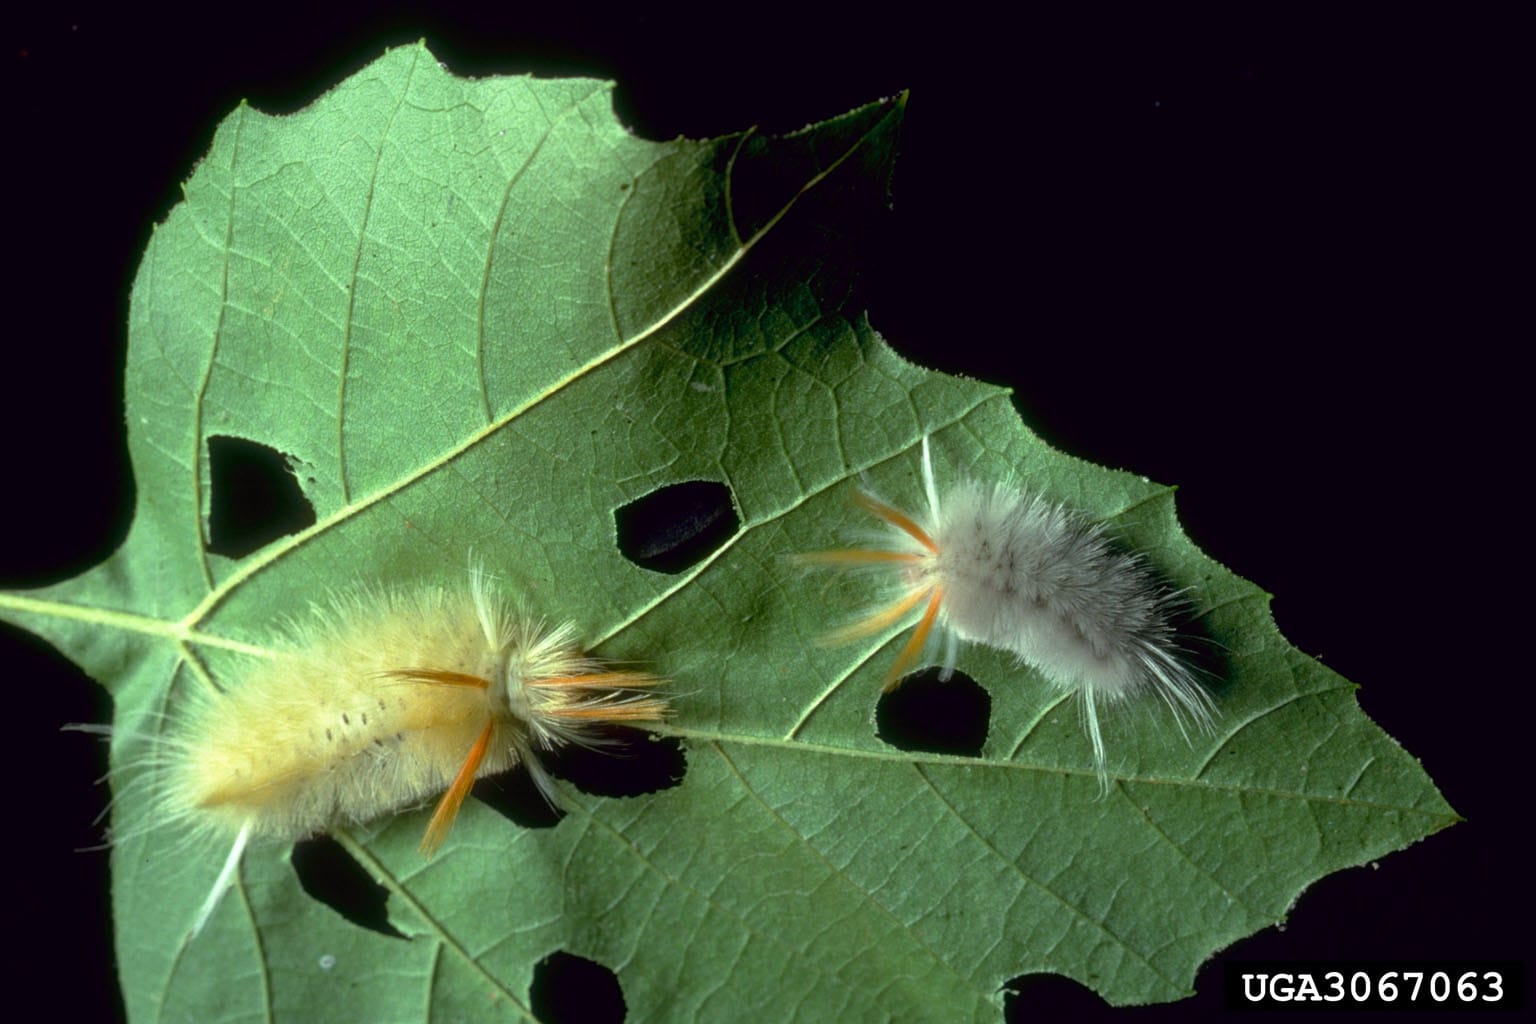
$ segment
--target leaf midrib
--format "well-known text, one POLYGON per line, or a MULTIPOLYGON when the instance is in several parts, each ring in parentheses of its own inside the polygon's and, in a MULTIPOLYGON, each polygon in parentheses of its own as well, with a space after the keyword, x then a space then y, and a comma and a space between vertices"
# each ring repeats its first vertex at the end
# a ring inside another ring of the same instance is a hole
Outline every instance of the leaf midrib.
MULTIPOLYGON (((733 733, 663 723, 650 726, 649 730, 661 735, 708 743, 719 743, 769 748, 799 753, 845 757, 857 760, 932 766, 966 767, 1075 776, 1098 783, 1094 769, 1012 760, 1000 760, 925 752, 849 747, 803 740, 787 741, 778 737, 733 733)), ((1449 823, 1455 818, 1431 809, 1334 795, 1219 782, 1196 778, 1120 774, 1111 776, 1111 781, 1119 785, 1136 784, 1167 786, 1225 794, 1284 798, 1310 803, 1324 803, 1379 811, 1415 814, 1427 820, 1449 823)))
POLYGON ((726 260, 691 291, 647 327, 576 368, 473 433, 453 447, 378 491, 343 506, 305 529, 283 538, 236 568, 229 576, 211 589, 183 620, 189 627, 204 619, 244 582, 280 560, 291 551, 427 477, 532 410, 667 327, 713 289, 797 205, 802 198, 830 176, 867 142, 886 121, 884 117, 860 135, 834 160, 804 183, 754 234, 739 245, 726 260))

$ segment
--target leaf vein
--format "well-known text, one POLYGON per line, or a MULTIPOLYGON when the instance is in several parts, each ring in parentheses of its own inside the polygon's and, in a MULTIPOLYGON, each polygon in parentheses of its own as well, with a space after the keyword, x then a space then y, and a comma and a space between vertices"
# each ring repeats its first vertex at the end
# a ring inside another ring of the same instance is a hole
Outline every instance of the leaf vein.
POLYGON ((347 424, 346 405, 349 367, 356 310, 356 298, 363 254, 375 205, 379 171, 392 129, 409 92, 420 58, 419 52, 414 55, 396 100, 373 151, 373 160, 364 194, 362 216, 352 257, 349 279, 346 283, 346 310, 344 315, 338 365, 336 369, 337 384, 336 411, 337 476, 343 503, 350 501, 351 491, 347 459, 347 424))
POLYGON ((415 912, 426 927, 435 935, 442 947, 450 950, 484 981, 488 988, 502 996, 528 1020, 536 1020, 530 1008, 492 974, 468 951, 391 870, 346 828, 335 828, 331 833, 338 843, 392 893, 415 912))
POLYGON ((1110 928, 1107 922, 1097 920, 1061 893, 1023 869, 1016 861, 1006 855, 971 823, 935 784, 921 764, 913 763, 912 768, 928 789, 962 827, 987 849, 1002 864, 1007 865, 1020 880, 1050 897, 1082 923, 1097 931, 1143 964, 1147 969, 1174 989, 1184 987, 1168 976, 1141 950, 1131 945, 1129 941, 1110 928))
POLYGON ((821 182, 863 145, 872 132, 862 135, 830 165, 813 176, 740 248, 671 308, 659 315, 655 322, 612 349, 592 357, 479 430, 473 432, 436 459, 430 460, 393 482, 326 515, 307 528, 284 537, 235 569, 192 610, 189 619, 196 622, 216 608, 237 586, 271 566, 293 550, 395 494, 401 492, 467 452, 495 432, 654 335, 676 320, 729 273, 748 251, 783 219, 802 197, 821 182))
POLYGON ((934 964, 953 976, 966 988, 976 992, 982 1002, 988 998, 988 992, 976 990, 974 980, 964 974, 952 963, 945 959, 889 908, 877 898, 874 892, 858 884, 841 868, 832 862, 810 836, 791 824, 753 787, 739 767, 719 743, 713 747, 743 788, 759 808, 823 864, 828 873, 860 898, 862 902, 892 923, 895 932, 910 939, 934 964))

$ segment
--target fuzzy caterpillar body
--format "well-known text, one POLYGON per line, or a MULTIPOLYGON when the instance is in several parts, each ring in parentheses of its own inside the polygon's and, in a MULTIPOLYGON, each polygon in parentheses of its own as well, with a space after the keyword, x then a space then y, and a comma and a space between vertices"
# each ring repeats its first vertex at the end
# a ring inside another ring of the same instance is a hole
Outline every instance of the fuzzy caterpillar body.
POLYGON ((1177 649, 1171 615, 1178 599, 1158 583, 1141 557, 1112 547, 1100 525, 1023 488, 963 479, 940 498, 926 437, 921 462, 928 507, 926 514, 910 515, 860 490, 855 501, 891 528, 889 546, 819 552, 798 556, 802 563, 863 570, 896 569, 894 598, 830 636, 831 642, 847 642, 917 618, 912 634, 886 675, 885 689, 892 690, 923 653, 935 629, 947 639, 941 679, 953 673, 961 640, 1011 653, 1040 672, 1056 690, 1077 696, 1102 790, 1108 782, 1098 708, 1153 695, 1172 710, 1182 732, 1186 722, 1208 729, 1213 715, 1212 702, 1177 649))
POLYGON ((334 826, 369 821, 443 793, 420 846, 430 856, 445 838, 475 779, 524 764, 550 804, 558 803, 555 785, 536 754, 572 743, 600 747, 605 724, 660 721, 668 712, 667 700, 650 692, 661 680, 645 672, 609 669, 580 650, 572 624, 551 627, 496 598, 479 569, 472 569, 467 592, 432 588, 409 591, 368 591, 340 599, 277 643, 275 651, 227 689, 197 697, 179 717, 167 747, 162 820, 233 841, 225 866, 191 930, 195 935, 210 917, 251 839, 293 841, 334 826))
POLYGON ((1166 615, 1168 601, 1136 556, 1114 550, 1104 539, 1101 528, 1038 496, 1001 485, 989 486, 968 480, 947 494, 932 534, 939 553, 917 574, 944 591, 940 623, 962 639, 1017 654, 1065 690, 1089 691, 1112 702, 1159 685, 1158 669, 1177 671, 1180 667, 1168 652, 1173 635, 1166 615))
POLYGON ((200 815, 232 837, 248 825, 254 838, 293 840, 334 825, 370 821, 446 790, 490 717, 495 728, 477 777, 513 768, 527 744, 526 727, 513 718, 491 716, 488 691, 468 686, 433 686, 391 675, 404 667, 427 666, 489 680, 495 677, 497 652, 489 647, 466 595, 429 590, 347 601, 336 613, 308 627, 231 689, 201 702, 184 725, 182 751, 172 778, 172 809, 182 815, 200 815))

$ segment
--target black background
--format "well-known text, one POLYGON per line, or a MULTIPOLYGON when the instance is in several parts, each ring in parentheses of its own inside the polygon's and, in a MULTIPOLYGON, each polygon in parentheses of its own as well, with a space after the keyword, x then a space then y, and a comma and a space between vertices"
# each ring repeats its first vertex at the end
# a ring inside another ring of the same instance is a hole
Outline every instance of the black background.
MULTIPOLYGON (((295 111, 391 46, 423 39, 456 74, 580 74, 615 79, 620 118, 647 138, 794 129, 904 88, 911 91, 891 214, 863 267, 872 320, 894 346, 920 363, 1013 386, 1025 422, 1067 452, 1179 486, 1179 515, 1196 544, 1272 593, 1282 633, 1359 685, 1363 709, 1422 762, 1467 821, 1370 867, 1329 876, 1300 897, 1288 925, 1240 942, 1201 970, 1194 1001, 1117 1013, 1124 1020, 1188 1020, 1220 1013, 1224 960, 1520 957, 1529 899, 1525 780, 1513 778, 1532 678, 1514 609, 1528 611, 1527 450, 1510 450, 1526 376, 1505 355, 1531 337, 1499 313, 1515 280, 1511 162, 1531 120, 1498 113, 1513 96, 1510 25, 1468 13, 1417 15, 1390 8, 1223 15, 1097 9, 1074 20, 970 18, 956 5, 908 17, 886 7, 855 16, 820 7, 726 8, 686 15, 535 13, 518 3, 475 14, 332 11, 317 3, 297 14, 269 7, 215 16, 66 12, 6 25, 10 296, 3 368, 0 587, 28 587, 65 578, 103 558, 123 539, 132 509, 120 397, 127 291, 152 224, 164 218, 219 120, 243 97, 267 113, 295 111)), ((0 651, 18 741, 4 744, 12 814, 4 872, 15 991, 45 989, 77 1020, 119 1015, 110 952, 106 854, 73 852, 96 841, 104 752, 92 738, 56 731, 62 722, 110 720, 105 694, 44 644, 3 627, 0 651)), ((1111 1015, 1096 996, 1062 980, 1034 983, 1013 1018, 1111 1015)))

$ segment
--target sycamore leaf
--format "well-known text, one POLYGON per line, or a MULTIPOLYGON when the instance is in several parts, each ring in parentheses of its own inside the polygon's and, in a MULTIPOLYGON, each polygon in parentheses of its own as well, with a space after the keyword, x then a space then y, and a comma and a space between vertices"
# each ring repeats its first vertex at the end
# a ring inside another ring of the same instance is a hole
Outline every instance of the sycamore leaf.
POLYGON ((1284 917, 1300 890, 1322 875, 1401 847, 1456 820, 1416 762, 1361 714, 1348 683, 1290 647, 1275 630, 1264 594, 1194 550, 1177 526, 1169 489, 1052 452, 1022 426, 1002 390, 906 365, 867 326, 850 270, 860 221, 883 205, 904 103, 887 100, 790 136, 648 143, 618 125, 603 82, 453 78, 420 46, 391 51, 305 111, 283 118, 235 110, 147 250, 132 293, 126 410, 139 506, 126 544, 100 567, 54 588, 0 596, 0 614, 49 638, 114 695, 114 898, 121 979, 133 1019, 528 1019, 534 965, 561 949, 613 968, 632 1019, 938 1019, 998 1019, 1004 982, 1031 971, 1069 974, 1116 1004, 1178 999, 1210 953, 1284 917), (391 937, 355 925, 306 893, 284 848, 253 848, 206 933, 183 937, 224 856, 153 826, 153 766, 169 715, 192 686, 227 684, 308 604, 361 585, 460 582, 471 549, 552 617, 574 619, 601 654, 642 664, 675 680, 677 716, 666 729, 687 748, 682 784, 638 797, 571 792, 566 817, 553 828, 522 828, 473 799, 435 860, 416 854, 425 811, 337 837, 386 891, 391 937), (941 472, 1016 476, 1098 518, 1187 593, 1197 631, 1219 655, 1217 732, 1186 741, 1155 711, 1110 722, 1112 791, 1102 800, 1075 713, 1005 655, 967 649, 960 665, 991 697, 986 737, 977 757, 900 750, 878 736, 873 712, 893 638, 827 651, 812 641, 856 594, 787 569, 783 557, 863 526, 846 493, 861 474, 886 495, 918 496, 917 448, 931 434, 941 472), (314 520, 238 558, 211 551, 212 451, 225 438, 260 443, 285 456, 314 520), (616 542, 615 512, 660 487, 709 480, 726 486, 740 527, 683 572, 660 573, 629 560, 616 542))

